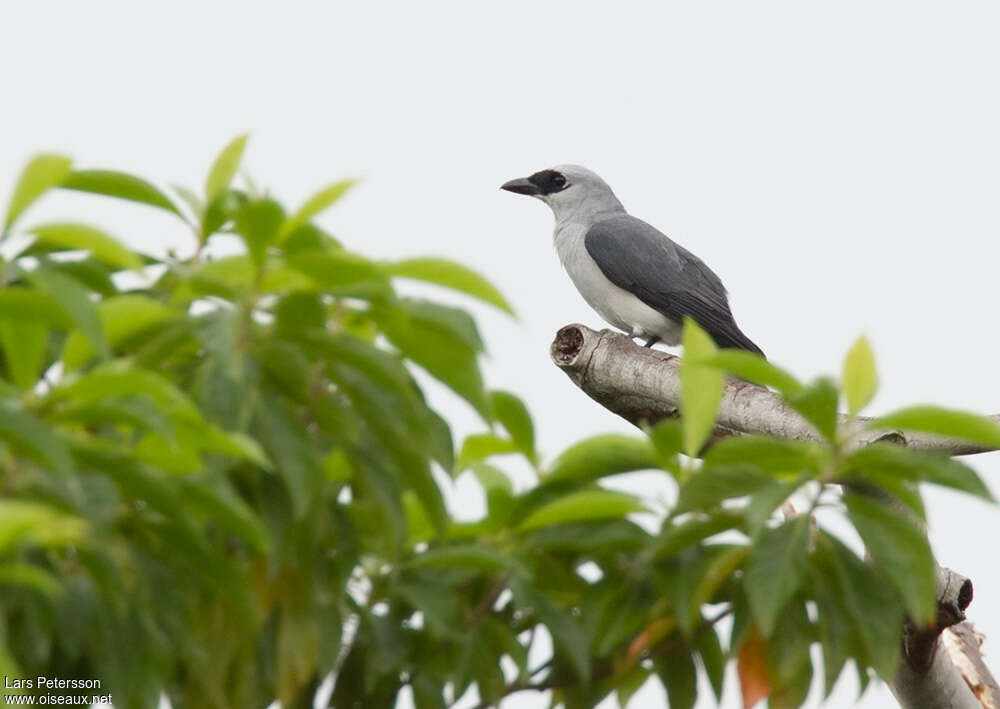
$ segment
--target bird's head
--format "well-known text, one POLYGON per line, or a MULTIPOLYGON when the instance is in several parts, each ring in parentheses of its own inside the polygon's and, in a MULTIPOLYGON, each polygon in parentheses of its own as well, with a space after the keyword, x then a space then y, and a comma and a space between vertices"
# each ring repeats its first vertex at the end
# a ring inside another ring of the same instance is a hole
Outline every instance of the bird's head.
POLYGON ((584 167, 576 165, 560 165, 553 168, 542 170, 524 178, 517 178, 502 184, 501 189, 538 198, 550 206, 557 217, 571 216, 576 212, 602 212, 622 209, 621 205, 610 188, 599 175, 584 167))

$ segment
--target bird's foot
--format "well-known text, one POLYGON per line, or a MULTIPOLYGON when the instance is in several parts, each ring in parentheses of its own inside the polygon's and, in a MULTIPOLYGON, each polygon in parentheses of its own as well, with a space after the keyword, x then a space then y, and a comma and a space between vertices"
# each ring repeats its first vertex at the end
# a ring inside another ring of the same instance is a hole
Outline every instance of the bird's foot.
POLYGON ((645 344, 644 347, 648 348, 652 348, 655 344, 659 342, 661 338, 656 336, 652 336, 654 337, 649 338, 645 344))

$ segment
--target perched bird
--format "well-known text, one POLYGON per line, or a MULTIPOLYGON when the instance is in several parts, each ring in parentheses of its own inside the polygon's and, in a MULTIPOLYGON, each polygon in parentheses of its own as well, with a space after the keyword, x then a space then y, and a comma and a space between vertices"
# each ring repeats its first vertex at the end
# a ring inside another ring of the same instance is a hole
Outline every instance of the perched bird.
POLYGON ((645 222, 628 214, 609 186, 595 173, 581 166, 563 165, 506 182, 500 189, 535 197, 549 205, 555 216, 554 242, 561 262, 584 299, 608 322, 633 337, 645 339, 647 348, 660 341, 670 345, 679 345, 684 316, 689 316, 703 328, 720 347, 742 349, 763 355, 762 351, 736 325, 727 300, 727 293, 718 276, 697 257, 645 222))

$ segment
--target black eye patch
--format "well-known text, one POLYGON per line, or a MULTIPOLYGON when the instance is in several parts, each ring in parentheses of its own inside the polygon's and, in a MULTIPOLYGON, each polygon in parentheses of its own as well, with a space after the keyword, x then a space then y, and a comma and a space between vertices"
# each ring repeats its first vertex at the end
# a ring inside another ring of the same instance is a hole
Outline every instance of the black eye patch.
POLYGON ((528 180, 538 188, 541 194, 552 194, 561 191, 567 187, 567 181, 564 175, 557 171, 549 169, 538 172, 530 176, 528 180))

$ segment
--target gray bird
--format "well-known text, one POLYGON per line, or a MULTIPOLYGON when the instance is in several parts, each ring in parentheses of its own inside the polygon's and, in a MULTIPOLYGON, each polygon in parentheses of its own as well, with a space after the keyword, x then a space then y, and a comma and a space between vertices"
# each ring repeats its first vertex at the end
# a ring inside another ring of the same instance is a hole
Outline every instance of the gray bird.
POLYGON ((500 189, 535 197, 549 205, 555 216, 554 243, 561 262, 584 299, 604 320, 633 337, 646 339, 647 348, 660 341, 670 345, 679 345, 684 316, 689 316, 703 328, 720 347, 742 349, 763 355, 761 350, 736 325, 727 300, 727 293, 718 276, 697 257, 645 222, 628 214, 609 186, 595 173, 581 166, 563 165, 506 182, 500 189))

